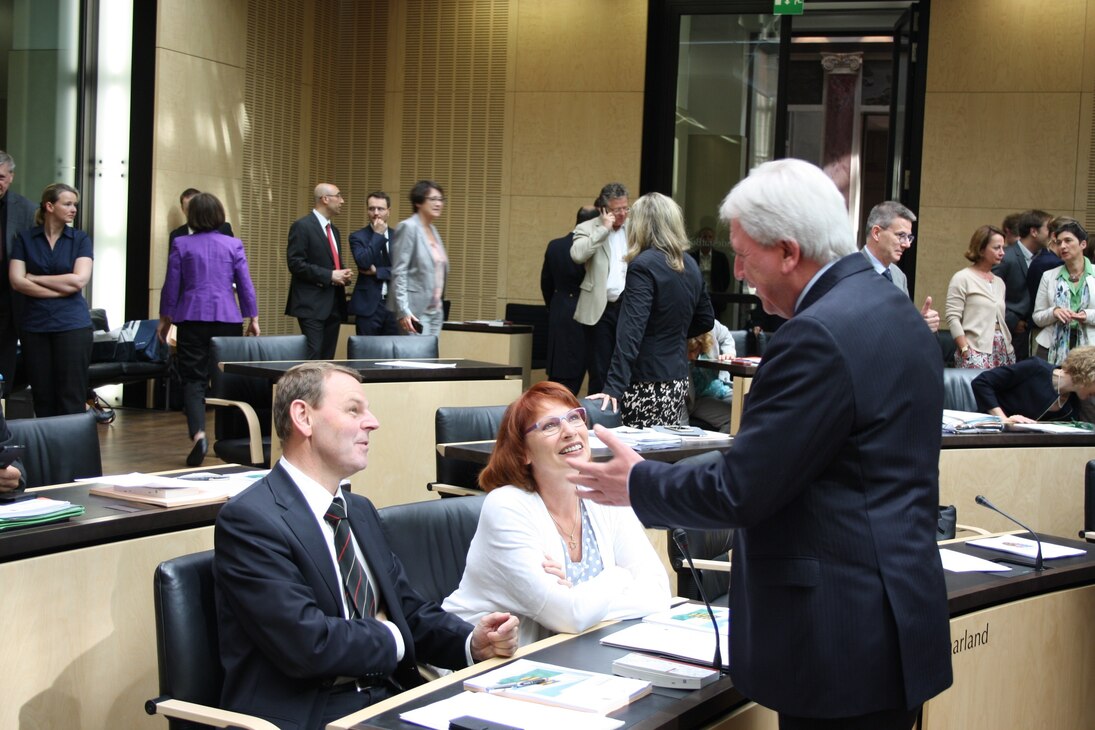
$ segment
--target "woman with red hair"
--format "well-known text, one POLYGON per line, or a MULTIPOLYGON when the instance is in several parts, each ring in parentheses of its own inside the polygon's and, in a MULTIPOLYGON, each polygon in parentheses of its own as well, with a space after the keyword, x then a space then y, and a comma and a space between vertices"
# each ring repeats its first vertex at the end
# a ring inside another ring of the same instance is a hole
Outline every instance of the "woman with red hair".
POLYGON ((581 499, 567 477, 575 472, 567 463, 568 457, 591 458, 585 411, 568 388, 553 382, 540 382, 528 390, 506 409, 489 464, 480 476, 480 484, 488 493, 468 555, 465 571, 458 589, 444 601, 443 608, 470 621, 499 609, 520 615, 520 643, 524 645, 557 632, 578 633, 605 619, 635 618, 669 608, 668 575, 630 507, 606 507, 581 499))

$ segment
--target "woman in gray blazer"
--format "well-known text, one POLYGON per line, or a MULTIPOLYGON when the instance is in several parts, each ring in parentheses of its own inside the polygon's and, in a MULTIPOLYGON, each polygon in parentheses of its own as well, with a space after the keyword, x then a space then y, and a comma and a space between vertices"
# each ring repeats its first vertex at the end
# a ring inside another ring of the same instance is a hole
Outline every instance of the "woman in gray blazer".
POLYGON ((442 188, 434 181, 424 180, 415 184, 410 193, 410 199, 416 213, 398 224, 394 231, 391 243, 391 286, 389 292, 389 308, 393 310, 401 328, 410 335, 417 331, 425 335, 440 336, 444 318, 443 305, 444 292, 448 269, 448 258, 439 234, 433 223, 441 214, 445 200, 442 188))

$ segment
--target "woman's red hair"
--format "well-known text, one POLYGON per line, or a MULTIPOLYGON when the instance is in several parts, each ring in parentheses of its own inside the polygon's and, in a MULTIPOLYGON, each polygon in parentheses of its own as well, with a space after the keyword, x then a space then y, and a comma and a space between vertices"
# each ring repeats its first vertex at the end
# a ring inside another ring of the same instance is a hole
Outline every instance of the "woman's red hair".
POLYGON ((537 491, 526 447, 527 430, 535 421, 536 414, 547 404, 561 403, 572 409, 581 405, 569 389, 555 382, 543 381, 532 386, 508 407, 504 413, 492 454, 488 464, 479 476, 479 484, 485 492, 504 485, 513 485, 529 491, 537 491))

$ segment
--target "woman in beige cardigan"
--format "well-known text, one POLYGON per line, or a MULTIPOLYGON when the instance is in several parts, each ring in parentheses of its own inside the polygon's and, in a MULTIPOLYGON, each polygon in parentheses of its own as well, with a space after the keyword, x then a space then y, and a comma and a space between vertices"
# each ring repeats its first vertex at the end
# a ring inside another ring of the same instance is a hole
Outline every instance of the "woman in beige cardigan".
POLYGON ((946 318, 956 346, 955 367, 985 369, 1014 363, 1015 359, 1010 336, 1005 320, 1005 286, 1003 280, 992 273, 992 267, 1002 262, 1005 250, 1003 231, 994 226, 984 225, 977 229, 971 238, 965 257, 972 262, 970 266, 957 272, 950 281, 946 302, 946 318))

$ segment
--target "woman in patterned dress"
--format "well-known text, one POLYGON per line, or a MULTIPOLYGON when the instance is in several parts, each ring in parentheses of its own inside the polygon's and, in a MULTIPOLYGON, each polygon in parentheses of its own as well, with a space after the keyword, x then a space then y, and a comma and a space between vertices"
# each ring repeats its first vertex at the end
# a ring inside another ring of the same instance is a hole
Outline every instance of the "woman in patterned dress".
POLYGON ((557 632, 578 633, 605 619, 635 618, 669 608, 669 587, 665 569, 630 507, 606 507, 581 499, 566 476, 575 473, 566 460, 575 456, 590 459, 589 437, 584 410, 570 391, 555 382, 541 382, 531 387, 506 410, 489 464, 480 476, 480 485, 489 493, 483 505, 478 527, 469 549, 465 571, 458 589, 444 601, 443 608, 471 622, 495 610, 509 611, 520 617, 520 643, 524 645, 557 632))
POLYGON ((984 225, 976 230, 971 238, 965 257, 972 262, 970 266, 960 270, 953 276, 948 287, 946 303, 946 318, 956 346, 955 367, 977 369, 984 369, 1013 364, 1015 357, 1010 334, 1005 321, 1005 283, 991 269, 1003 260, 1005 250, 1003 232, 994 226, 984 225))

